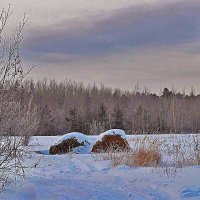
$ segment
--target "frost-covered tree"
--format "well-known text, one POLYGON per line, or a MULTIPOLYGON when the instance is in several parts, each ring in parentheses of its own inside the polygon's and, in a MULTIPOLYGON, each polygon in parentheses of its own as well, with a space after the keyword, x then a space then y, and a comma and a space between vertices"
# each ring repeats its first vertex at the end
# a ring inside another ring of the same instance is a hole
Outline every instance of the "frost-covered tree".
POLYGON ((93 135, 99 135, 99 134, 104 132, 105 130, 105 129, 104 125, 99 122, 95 120, 93 120, 92 124, 91 122, 89 129, 90 127, 90 134, 93 135))
POLYGON ((25 146, 29 142, 29 137, 37 131, 38 125, 37 110, 32 104, 30 99, 25 102, 22 97, 22 82, 25 77, 32 67, 26 70, 25 69, 22 62, 20 48, 21 50, 21 44, 23 40, 23 32, 25 25, 26 21, 25 17, 19 24, 17 28, 15 33, 10 37, 5 37, 5 30, 7 22, 11 14, 10 8, 6 9, 8 10, 3 9, 0 13, 0 193, 4 190, 7 184, 12 184, 16 179, 18 177, 23 179, 24 178, 27 167, 24 162, 24 157, 27 152, 25 146))
POLYGON ((67 118, 65 118, 67 123, 69 127, 70 132, 82 132, 83 124, 81 119, 80 116, 79 116, 76 108, 72 108, 69 110, 69 114, 65 117, 67 118))
POLYGON ((118 105, 114 107, 113 114, 113 121, 112 128, 123 129, 124 129, 123 120, 123 112, 120 106, 118 105))
POLYGON ((109 124, 108 120, 108 116, 106 108, 104 104, 101 104, 100 108, 99 108, 97 117, 97 121, 100 127, 101 126, 104 130, 104 132, 107 128, 108 130, 108 122, 109 124))
POLYGON ((53 135, 53 134, 55 130, 55 120, 50 109, 49 109, 47 105, 45 105, 44 108, 41 109, 40 116, 39 126, 38 133, 36 134, 41 135, 53 135))

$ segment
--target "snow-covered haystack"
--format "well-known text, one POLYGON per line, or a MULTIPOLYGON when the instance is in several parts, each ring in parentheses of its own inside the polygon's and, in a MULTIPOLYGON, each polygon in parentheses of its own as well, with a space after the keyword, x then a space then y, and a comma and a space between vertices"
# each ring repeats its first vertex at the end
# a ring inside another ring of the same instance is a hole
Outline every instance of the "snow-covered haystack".
POLYGON ((114 151, 122 151, 127 150, 130 148, 126 139, 126 135, 124 131, 120 129, 112 129, 103 133, 98 136, 96 141, 94 145, 93 144, 92 152, 101 153, 99 152, 114 151))
POLYGON ((90 149, 90 144, 88 140, 88 137, 81 133, 75 132, 71 132, 73 133, 69 133, 62 136, 61 137, 54 145, 50 147, 49 152, 49 154, 62 154, 71 152, 76 153, 88 153, 88 152, 90 149))

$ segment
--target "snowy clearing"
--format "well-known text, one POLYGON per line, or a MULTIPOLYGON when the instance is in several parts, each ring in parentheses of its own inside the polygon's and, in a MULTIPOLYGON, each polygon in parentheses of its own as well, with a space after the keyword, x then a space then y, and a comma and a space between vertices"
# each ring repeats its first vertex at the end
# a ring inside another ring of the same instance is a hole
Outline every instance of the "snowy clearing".
MULTIPOLYGON (((188 152, 190 152, 190 147, 185 144, 185 142, 192 140, 193 136, 191 135, 159 135, 157 136, 150 136, 150 138, 159 138, 160 141, 165 141, 165 145, 163 145, 163 150, 166 154, 163 157, 163 162, 168 162, 168 167, 152 168, 148 167, 132 168, 122 165, 123 166, 112 167, 109 160, 97 160, 90 154, 76 154, 54 155, 43 155, 32 152, 26 159, 27 163, 30 164, 41 158, 39 166, 30 170, 25 183, 21 188, 17 187, 17 191, 14 191, 13 187, 8 188, 6 192, 0 199, 28 200, 81 200, 112 200, 165 200, 188 199, 200 200, 200 166, 195 166, 178 169, 175 176, 168 175, 174 170, 170 170, 170 162, 173 158, 170 158, 165 151, 166 146, 184 144, 184 149, 188 152)), ((32 151, 40 151, 48 153, 48 150, 50 146, 58 141, 59 137, 55 136, 33 137, 29 147, 32 151)), ((127 136, 129 141, 144 138, 144 136, 127 136)), ((90 144, 94 144, 98 136, 88 136, 90 144)))

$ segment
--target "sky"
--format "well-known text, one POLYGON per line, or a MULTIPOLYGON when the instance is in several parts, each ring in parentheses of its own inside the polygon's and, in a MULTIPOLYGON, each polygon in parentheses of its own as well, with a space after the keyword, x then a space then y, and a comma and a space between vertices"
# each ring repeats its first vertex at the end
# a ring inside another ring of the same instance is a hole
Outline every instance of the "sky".
POLYGON ((13 12, 9 20, 6 31, 9 33, 15 30, 16 25, 26 12, 28 19, 23 46, 23 54, 25 63, 38 63, 29 76, 37 80, 45 78, 54 78, 59 81, 70 79, 78 81, 82 81, 86 84, 103 84, 110 87, 128 90, 134 89, 136 84, 142 88, 146 87, 153 91, 157 92, 165 87, 189 90, 192 86, 198 91, 200 91, 200 1, 193 0, 103 0, 22 0, 1 0, 0 8, 10 5, 13 12))

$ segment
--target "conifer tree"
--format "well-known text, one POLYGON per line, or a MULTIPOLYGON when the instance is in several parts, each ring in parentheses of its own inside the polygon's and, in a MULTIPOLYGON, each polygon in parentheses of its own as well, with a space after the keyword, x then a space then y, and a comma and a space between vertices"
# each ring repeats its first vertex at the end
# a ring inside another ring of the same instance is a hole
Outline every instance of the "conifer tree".
POLYGON ((123 129, 124 129, 123 120, 123 112, 119 105, 118 105, 114 107, 113 112, 113 123, 112 128, 123 129))
POLYGON ((73 109, 72 107, 69 111, 68 117, 67 115, 65 119, 68 125, 68 130, 71 132, 81 132, 86 133, 87 131, 87 127, 86 125, 88 124, 84 123, 83 119, 80 115, 75 107, 73 109))
POLYGON ((76 108, 71 108, 69 111, 69 115, 65 118, 69 125, 69 129, 71 133, 72 132, 78 131, 79 127, 78 122, 77 112, 76 108))
POLYGON ((53 116, 52 117, 51 109, 50 111, 47 105, 45 105, 45 106, 41 111, 40 118, 39 127, 38 134, 41 135, 53 135, 55 132, 55 120, 53 116))
POLYGON ((106 110, 106 106, 105 108, 104 104, 101 104, 100 108, 99 108, 97 117, 97 121, 101 127, 104 127, 104 129, 108 129, 108 118, 106 110))

